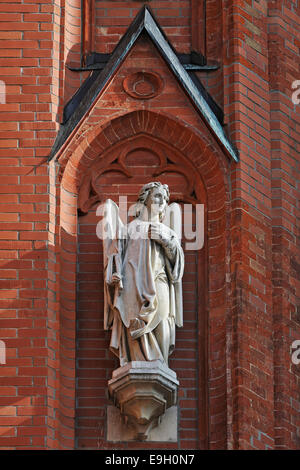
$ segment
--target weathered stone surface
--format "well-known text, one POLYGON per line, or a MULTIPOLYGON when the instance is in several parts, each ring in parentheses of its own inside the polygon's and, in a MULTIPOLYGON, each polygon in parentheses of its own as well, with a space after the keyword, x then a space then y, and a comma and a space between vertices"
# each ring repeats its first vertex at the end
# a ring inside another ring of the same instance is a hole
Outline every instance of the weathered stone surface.
MULTIPOLYGON (((177 404, 177 389, 178 383, 175 372, 168 368, 163 362, 159 361, 143 362, 145 361, 134 361, 123 366, 114 371, 112 379, 108 383, 109 393, 115 404, 119 409, 125 425, 132 430, 128 436, 127 433, 118 440, 125 440, 131 438, 132 435, 134 440, 147 440, 151 430, 159 425, 163 416, 167 409, 177 404)), ((109 433, 112 440, 116 439, 116 435, 109 433)), ((118 419, 115 417, 111 418, 111 420, 118 419)))
MULTIPOLYGON (((178 410, 176 406, 173 406, 167 409, 158 426, 149 431, 147 441, 152 442, 177 442, 178 438, 178 410)), ((119 409, 115 406, 109 405, 107 408, 107 431, 106 438, 108 442, 126 442, 135 440, 135 430, 125 424, 119 409)))

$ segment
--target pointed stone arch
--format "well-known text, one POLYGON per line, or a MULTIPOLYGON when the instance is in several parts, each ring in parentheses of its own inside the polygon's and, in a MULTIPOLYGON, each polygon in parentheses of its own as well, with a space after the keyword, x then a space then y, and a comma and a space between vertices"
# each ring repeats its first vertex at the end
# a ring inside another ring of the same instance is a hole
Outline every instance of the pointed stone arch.
POLYGON ((75 432, 75 363, 76 343, 75 339, 76 323, 76 270, 78 207, 78 194, 89 168, 106 155, 115 146, 143 136, 168 146, 188 161, 198 174, 202 184, 201 200, 205 203, 206 223, 205 252, 202 256, 201 269, 197 275, 205 281, 200 286, 199 297, 204 305, 198 320, 201 324, 198 341, 199 347, 199 359, 204 353, 205 359, 199 371, 200 392, 198 397, 199 419, 200 424, 198 440, 200 448, 226 448, 227 436, 227 398, 226 379, 227 369, 226 322, 230 309, 230 283, 228 282, 230 265, 229 222, 229 189, 227 184, 228 160, 217 146, 213 146, 201 132, 163 114, 142 110, 120 116, 103 126, 95 126, 80 139, 70 155, 67 150, 60 158, 60 265, 60 437, 62 447, 74 448, 75 432))

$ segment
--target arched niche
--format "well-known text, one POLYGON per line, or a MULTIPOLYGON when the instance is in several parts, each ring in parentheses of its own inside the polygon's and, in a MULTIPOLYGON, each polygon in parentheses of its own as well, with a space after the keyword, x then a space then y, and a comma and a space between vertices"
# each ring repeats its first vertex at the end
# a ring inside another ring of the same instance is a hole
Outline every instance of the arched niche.
MULTIPOLYGON (((218 148, 213 146, 199 133, 166 116, 145 111, 138 111, 116 118, 104 127, 92 129, 68 158, 61 157, 60 264, 61 279, 60 292, 60 321, 61 337, 60 386, 61 390, 75 389, 80 379, 75 359, 80 360, 78 345, 80 324, 76 325, 78 306, 78 285, 83 277, 78 270, 80 254, 84 254, 92 260, 98 258, 99 274, 99 292, 101 288, 101 243, 98 239, 98 252, 85 253, 80 244, 87 240, 86 245, 92 242, 95 218, 92 214, 97 204, 108 197, 117 200, 120 190, 134 199, 141 185, 154 179, 169 183, 171 191, 174 183, 173 197, 180 202, 200 203, 205 205, 205 239, 204 248, 191 256, 187 253, 187 265, 195 266, 196 287, 191 287, 191 297, 196 294, 193 330, 196 340, 194 346, 197 357, 197 370, 190 371, 191 381, 195 379, 198 389, 196 398, 187 387, 181 389, 181 420, 197 420, 197 428, 190 440, 192 447, 197 443, 198 448, 225 448, 227 439, 226 340, 226 319, 230 306, 228 300, 229 286, 226 277, 229 268, 228 227, 228 191, 226 185, 226 159, 218 148), (141 161, 148 161, 147 165, 142 166, 141 161), (134 166, 135 159, 140 164, 134 166)), ((70 433, 69 445, 75 445, 76 431, 78 438, 79 421, 89 420, 82 410, 76 414, 80 407, 75 395, 66 399, 66 392, 61 399, 61 422, 68 422, 61 425, 61 436, 70 433)), ((100 358, 110 337, 103 332, 102 351, 98 359, 91 357, 96 369, 105 369, 107 382, 110 368, 115 368, 114 357, 105 355, 100 358)), ((104 413, 105 397, 101 403, 95 400, 95 406, 103 410, 96 419, 98 428, 97 442, 105 447, 104 413)), ((179 344, 188 344, 192 332, 184 328, 177 332, 179 344)), ((185 368, 184 358, 174 356, 176 373, 185 368)), ((191 282, 191 271, 186 271, 187 283, 191 282)), ((105 385, 100 376, 99 389, 105 385)), ((101 297, 97 301, 101 311, 101 297)), ((96 316, 94 321, 103 323, 96 316)))

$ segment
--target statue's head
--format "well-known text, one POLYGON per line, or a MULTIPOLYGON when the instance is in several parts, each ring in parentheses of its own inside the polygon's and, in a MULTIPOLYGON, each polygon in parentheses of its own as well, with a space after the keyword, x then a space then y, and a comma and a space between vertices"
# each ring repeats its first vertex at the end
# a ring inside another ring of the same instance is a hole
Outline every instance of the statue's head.
POLYGON ((148 207, 148 209, 158 213, 161 222, 163 220, 169 200, 169 190, 168 185, 157 182, 152 182, 143 186, 140 191, 138 198, 138 201, 136 213, 136 217, 138 217, 144 207, 148 207))

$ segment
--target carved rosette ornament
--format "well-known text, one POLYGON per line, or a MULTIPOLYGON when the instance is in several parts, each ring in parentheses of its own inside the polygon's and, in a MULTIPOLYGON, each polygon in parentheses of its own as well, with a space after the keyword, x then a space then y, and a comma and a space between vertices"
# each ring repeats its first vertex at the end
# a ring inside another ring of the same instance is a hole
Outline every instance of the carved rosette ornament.
POLYGON ((140 72, 133 73, 126 77, 123 82, 123 88, 126 93, 133 98, 141 100, 146 100, 151 99, 157 96, 162 92, 163 88, 163 82, 160 76, 152 72, 142 71, 138 71, 140 72))

